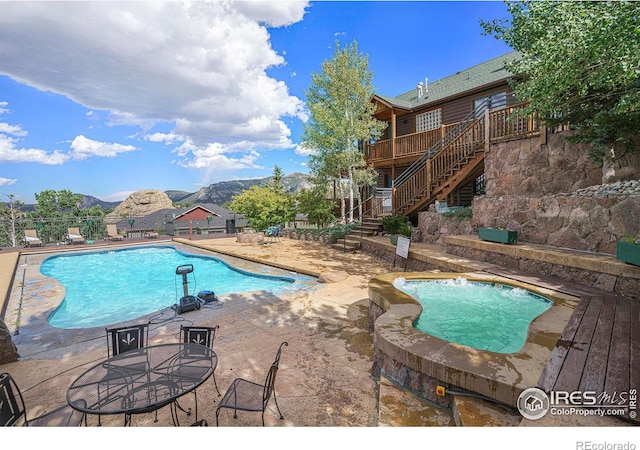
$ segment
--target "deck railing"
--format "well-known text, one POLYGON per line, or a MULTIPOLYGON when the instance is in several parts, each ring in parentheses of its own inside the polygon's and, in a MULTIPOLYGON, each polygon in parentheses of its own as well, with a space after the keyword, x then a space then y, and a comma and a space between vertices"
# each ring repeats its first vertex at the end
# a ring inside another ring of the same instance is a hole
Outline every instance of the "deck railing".
POLYGON ((522 114, 529 103, 525 102, 508 107, 489 112, 489 138, 491 141, 501 139, 505 139, 519 137, 524 137, 536 134, 540 131, 540 121, 537 114, 522 114))
MULTIPOLYGON (((368 161, 377 162, 397 158, 423 155, 427 149, 434 147, 449 131, 468 123, 468 118, 460 122, 445 125, 437 129, 399 136, 394 139, 387 139, 365 145, 365 154, 368 161)), ((489 111, 489 137, 490 141, 529 136, 539 133, 541 125, 541 121, 536 114, 522 115, 522 111, 528 106, 528 102, 523 102, 508 107, 489 111)))
POLYGON ((511 106, 495 110, 486 110, 486 105, 482 104, 460 122, 435 130, 396 137, 394 142, 390 140, 381 141, 366 147, 368 154, 375 154, 377 158, 368 158, 371 162, 408 156, 419 156, 400 176, 394 180, 393 213, 401 213, 426 197, 430 197, 433 190, 443 183, 458 169, 472 158, 480 150, 487 148, 490 142, 539 134, 542 124, 536 114, 522 114, 529 103, 523 102, 511 106))

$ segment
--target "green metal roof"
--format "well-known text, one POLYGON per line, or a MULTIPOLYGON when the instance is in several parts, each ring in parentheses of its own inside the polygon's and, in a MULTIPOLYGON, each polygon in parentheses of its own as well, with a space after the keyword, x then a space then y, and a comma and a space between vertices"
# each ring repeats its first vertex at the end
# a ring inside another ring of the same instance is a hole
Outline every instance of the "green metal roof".
POLYGON ((410 91, 395 97, 376 94, 378 98, 396 107, 407 109, 412 109, 481 87, 510 77, 514 75, 505 69, 505 62, 510 62, 520 57, 520 52, 513 51, 504 55, 497 57, 474 66, 460 71, 453 75, 428 83, 426 95, 418 99, 417 91, 415 87, 410 91))

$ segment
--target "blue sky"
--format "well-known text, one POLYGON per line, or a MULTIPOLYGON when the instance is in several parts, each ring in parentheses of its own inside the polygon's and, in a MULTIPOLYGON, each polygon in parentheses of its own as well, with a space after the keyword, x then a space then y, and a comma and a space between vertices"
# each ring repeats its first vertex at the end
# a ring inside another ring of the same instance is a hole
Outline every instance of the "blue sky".
POLYGON ((271 175, 276 164, 287 174, 306 171, 307 156, 300 146, 306 113, 304 90, 310 86, 312 72, 320 72, 322 60, 331 59, 337 38, 343 46, 357 40, 360 53, 367 55, 377 94, 396 95, 411 90, 427 77, 430 82, 511 51, 505 44, 490 36, 482 36, 479 21, 509 17, 503 1, 364 1, 312 2, 294 1, 182 2, 174 0, 125 2, 12 2, 0 1, 0 201, 6 201, 9 194, 26 203, 35 203, 35 194, 48 189, 65 189, 111 201, 121 201, 132 191, 147 189, 196 191, 204 186, 224 180, 259 178, 271 175))

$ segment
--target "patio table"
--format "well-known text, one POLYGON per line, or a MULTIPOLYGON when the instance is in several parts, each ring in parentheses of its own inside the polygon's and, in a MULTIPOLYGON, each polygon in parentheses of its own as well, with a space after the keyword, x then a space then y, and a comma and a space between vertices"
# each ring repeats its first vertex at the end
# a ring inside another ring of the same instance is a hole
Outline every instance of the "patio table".
POLYGON ((105 415, 124 414, 124 426, 130 425, 132 415, 153 412, 169 404, 174 425, 179 425, 176 408, 178 398, 193 391, 211 376, 217 364, 217 356, 214 351, 203 345, 191 343, 170 343, 150 346, 122 353, 92 366, 77 378, 69 387, 67 393, 67 402, 73 408, 86 414, 105 415))

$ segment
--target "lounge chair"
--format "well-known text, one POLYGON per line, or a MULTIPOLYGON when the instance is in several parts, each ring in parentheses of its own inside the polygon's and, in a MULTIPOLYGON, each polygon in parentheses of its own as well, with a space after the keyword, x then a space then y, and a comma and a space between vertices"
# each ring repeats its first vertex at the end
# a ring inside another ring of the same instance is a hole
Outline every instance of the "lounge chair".
POLYGON ((125 236, 118 234, 117 229, 115 224, 107 224, 106 226, 107 236, 107 240, 123 240, 125 236))
POLYGON ((149 238, 153 238, 155 239, 159 234, 156 232, 150 231, 145 233, 145 237, 149 238))
POLYGON ((69 244, 81 244, 85 243, 85 239, 80 233, 79 228, 75 227, 70 227, 69 229, 68 227, 67 242, 69 244))
POLYGON ((41 247, 43 244, 41 240, 38 237, 35 230, 31 229, 29 230, 25 230, 24 242, 26 247, 30 247, 37 246, 41 247))

